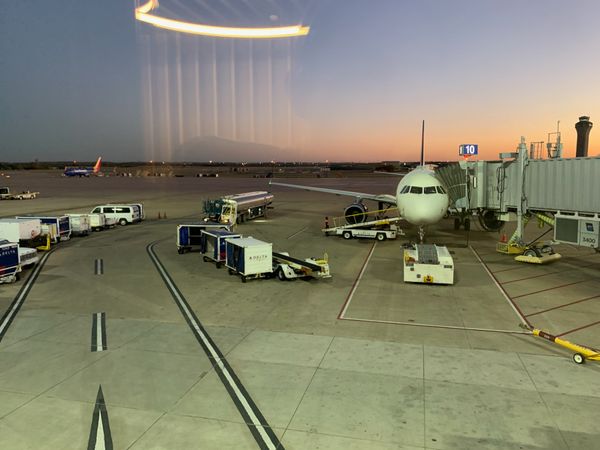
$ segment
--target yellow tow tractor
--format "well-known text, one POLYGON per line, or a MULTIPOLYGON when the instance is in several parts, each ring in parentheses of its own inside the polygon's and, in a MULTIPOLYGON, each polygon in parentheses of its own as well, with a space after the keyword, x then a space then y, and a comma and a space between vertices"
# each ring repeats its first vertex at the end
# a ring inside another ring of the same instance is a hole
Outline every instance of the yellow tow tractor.
POLYGON ((538 329, 523 324, 519 324, 520 327, 529 331, 534 335, 542 338, 575 352, 572 357, 573 361, 577 364, 583 364, 587 360, 600 361, 600 351, 592 348, 579 345, 550 334, 538 329))

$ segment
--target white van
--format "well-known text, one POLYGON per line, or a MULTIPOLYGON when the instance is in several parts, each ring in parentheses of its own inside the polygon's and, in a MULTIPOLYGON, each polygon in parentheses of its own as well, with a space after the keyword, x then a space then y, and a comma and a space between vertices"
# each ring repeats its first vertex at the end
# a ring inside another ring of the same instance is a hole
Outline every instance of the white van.
POLYGON ((95 207, 90 213, 96 214, 101 213, 105 215, 106 219, 112 219, 116 221, 121 225, 125 225, 141 221, 140 207, 136 205, 126 204, 111 204, 107 205, 100 205, 95 207))

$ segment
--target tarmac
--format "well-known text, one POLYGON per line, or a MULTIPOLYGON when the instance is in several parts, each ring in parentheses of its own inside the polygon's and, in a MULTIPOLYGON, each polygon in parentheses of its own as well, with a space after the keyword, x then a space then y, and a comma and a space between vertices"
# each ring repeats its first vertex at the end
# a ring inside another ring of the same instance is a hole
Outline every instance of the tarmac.
MULTIPOLYGON (((303 281, 254 280, 246 283, 203 260, 199 252, 177 254, 175 242, 176 224, 200 219, 203 198, 268 188, 268 180, 248 178, 61 178, 58 172, 4 172, 12 177, 0 181, 15 191, 29 189, 42 192, 37 200, 0 202, 0 217, 31 213, 89 212, 95 205, 111 202, 143 202, 147 218, 143 223, 99 232, 59 244, 37 268, 25 270, 20 282, 0 286, 0 313, 15 313, 0 341, 0 449, 236 449, 275 448, 298 449, 599 449, 600 367, 596 361, 576 366, 569 351, 525 332, 518 324, 526 323, 586 346, 600 348, 600 255, 590 249, 561 245, 555 248, 564 258, 547 266, 524 265, 494 251, 499 234, 483 232, 474 220, 471 232, 455 231, 451 219, 427 229, 427 241, 449 246, 456 265, 454 286, 413 285, 402 282, 402 243, 416 238, 416 231, 405 225, 406 237, 382 242, 323 236, 324 216, 339 216, 351 199, 272 186, 275 199, 267 217, 238 225, 237 232, 273 243, 273 248, 301 258, 328 254, 332 279, 303 281)), ((398 178, 386 177, 332 178, 285 181, 375 193, 393 193, 398 178)), ((544 232, 531 223, 526 233, 532 238, 544 232)))

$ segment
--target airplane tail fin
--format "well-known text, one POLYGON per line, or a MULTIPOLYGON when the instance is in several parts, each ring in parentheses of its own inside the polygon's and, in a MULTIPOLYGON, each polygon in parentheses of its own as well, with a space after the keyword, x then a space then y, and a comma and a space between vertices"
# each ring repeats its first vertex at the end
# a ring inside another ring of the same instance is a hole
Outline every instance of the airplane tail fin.
POLYGON ((93 173, 98 173, 99 171, 100 170, 102 157, 99 157, 94 167, 93 168, 93 173))
POLYGON ((422 124, 422 132, 421 147, 421 151, 420 166, 424 166, 425 165, 424 148, 424 136, 425 122, 423 119, 422 124))

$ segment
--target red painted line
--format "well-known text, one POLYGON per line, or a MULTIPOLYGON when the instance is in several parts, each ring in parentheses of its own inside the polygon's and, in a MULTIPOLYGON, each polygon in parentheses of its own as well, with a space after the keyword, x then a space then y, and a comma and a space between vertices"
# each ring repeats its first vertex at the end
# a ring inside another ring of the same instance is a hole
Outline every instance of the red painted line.
POLYGON ((569 286, 577 284, 584 282, 591 281, 591 279, 584 279, 586 280, 582 280, 575 282, 565 284, 550 288, 548 288, 536 291, 529 293, 516 296, 512 297, 512 299, 515 299, 532 295, 542 292, 544 292, 562 288, 563 287, 569 286))
POLYGON ((505 269, 498 270, 494 272, 495 274, 508 271, 523 269, 523 266, 516 266, 518 267, 513 267, 505 269))
POLYGON ((599 298, 600 296, 600 295, 597 295, 585 298, 575 301, 557 306, 543 310, 532 313, 527 315, 527 317, 529 317, 540 314, 550 311, 568 306, 579 303, 591 300, 595 298, 599 298))
POLYGON ((600 324, 600 321, 596 321, 587 325, 582 326, 556 335, 558 337, 578 331, 582 330, 583 329, 588 328, 595 325, 600 324))
POLYGON ((542 274, 535 275, 518 279, 514 280, 510 280, 502 283, 503 284, 508 284, 521 281, 533 279, 556 274, 559 274, 577 269, 565 269, 567 270, 553 272, 542 274))
POLYGON ((561 274, 567 272, 581 269, 586 268, 588 268, 597 264, 599 263, 594 263, 587 265, 574 267, 569 269, 565 269, 560 271, 551 272, 543 274, 527 277, 515 280, 511 280, 509 281, 503 282, 503 284, 507 284, 520 281, 541 277, 549 275, 557 274, 561 274))
POLYGON ((364 272, 366 264, 367 264, 375 248, 376 242, 374 242, 365 259, 357 276, 354 281, 352 286, 340 311, 336 319, 343 319, 344 314, 351 299, 364 272))

